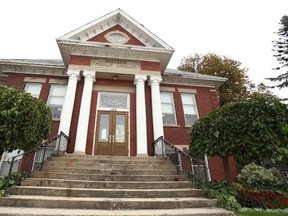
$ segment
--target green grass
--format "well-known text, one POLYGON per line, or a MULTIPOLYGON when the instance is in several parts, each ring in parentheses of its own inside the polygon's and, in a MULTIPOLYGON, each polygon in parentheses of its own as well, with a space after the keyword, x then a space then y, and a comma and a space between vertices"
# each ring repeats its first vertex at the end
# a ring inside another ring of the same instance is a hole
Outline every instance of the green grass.
POLYGON ((258 210, 245 210, 243 211, 242 211, 236 214, 238 216, 285 216, 283 215, 287 216, 288 215, 288 211, 286 210, 274 210, 276 211, 270 210, 266 211, 262 210, 264 211, 258 210))

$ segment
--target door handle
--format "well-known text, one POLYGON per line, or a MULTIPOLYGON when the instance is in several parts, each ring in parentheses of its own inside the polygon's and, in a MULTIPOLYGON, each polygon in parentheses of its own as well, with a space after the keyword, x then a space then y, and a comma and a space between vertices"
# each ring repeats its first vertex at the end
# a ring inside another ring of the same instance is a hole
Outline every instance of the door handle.
POLYGON ((115 143, 115 135, 112 135, 112 142, 115 143))
POLYGON ((111 136, 113 135, 109 135, 109 143, 111 143, 111 136))

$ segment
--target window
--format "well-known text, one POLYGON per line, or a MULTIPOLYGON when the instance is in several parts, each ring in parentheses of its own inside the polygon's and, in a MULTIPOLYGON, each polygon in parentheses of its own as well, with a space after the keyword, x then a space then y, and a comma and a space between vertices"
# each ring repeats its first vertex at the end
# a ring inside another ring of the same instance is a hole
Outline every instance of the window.
POLYGON ((51 87, 48 102, 48 107, 49 107, 52 114, 52 118, 55 119, 60 119, 62 107, 63 106, 65 97, 66 91, 67 86, 65 85, 55 84, 51 85, 51 87))
POLYGON ((111 110, 111 108, 114 109, 118 109, 127 110, 128 108, 128 94, 124 93, 116 93, 100 92, 100 98, 98 107, 102 109, 104 109, 106 108, 111 110))
POLYGON ((183 107, 184 115, 185 117, 185 121, 186 125, 192 125, 198 118, 197 106, 196 105, 195 98, 194 94, 184 93, 182 93, 181 96, 183 107))
POLYGON ((38 98, 39 98, 39 97, 41 90, 42 84, 40 83, 26 83, 25 90, 26 92, 31 94, 33 97, 38 98))
POLYGON ((171 92, 161 92, 161 102, 162 114, 163 124, 170 125, 175 125, 176 123, 175 112, 173 98, 173 93, 171 92))

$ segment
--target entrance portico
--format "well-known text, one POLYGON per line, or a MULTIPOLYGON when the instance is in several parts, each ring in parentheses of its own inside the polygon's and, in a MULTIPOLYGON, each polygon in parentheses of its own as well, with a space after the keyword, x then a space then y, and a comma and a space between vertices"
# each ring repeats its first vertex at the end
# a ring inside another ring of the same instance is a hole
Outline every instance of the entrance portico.
POLYGON ((64 63, 68 68, 67 73, 69 77, 67 90, 60 123, 59 130, 68 133, 73 125, 71 121, 72 115, 77 115, 77 122, 76 134, 71 136, 75 136, 74 153, 86 154, 89 145, 89 152, 93 154, 124 155, 148 156, 147 123, 146 109, 151 110, 153 118, 149 127, 153 130, 153 140, 163 135, 163 130, 159 83, 161 82, 161 74, 165 69, 174 51, 172 48, 122 11, 119 9, 107 15, 75 30, 57 39, 64 63), (129 103, 127 109, 116 107, 111 104, 104 107, 98 106, 103 96, 109 99, 109 93, 114 95, 114 99, 118 100, 117 96, 126 93, 129 103), (79 107, 79 114, 73 113, 75 106, 79 107))

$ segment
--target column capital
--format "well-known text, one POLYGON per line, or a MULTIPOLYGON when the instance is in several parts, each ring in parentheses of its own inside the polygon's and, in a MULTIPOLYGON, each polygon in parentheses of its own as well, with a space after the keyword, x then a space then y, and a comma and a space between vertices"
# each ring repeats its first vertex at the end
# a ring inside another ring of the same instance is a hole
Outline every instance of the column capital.
POLYGON ((162 77, 161 76, 151 75, 149 79, 149 85, 160 85, 158 84, 162 81, 162 77))
POLYGON ((134 80, 134 84, 137 84, 135 85, 142 83, 144 83, 147 79, 147 75, 137 74, 136 73, 134 80))
POLYGON ((68 77, 69 75, 69 80, 72 80, 70 79, 75 80, 80 80, 80 70, 70 70, 70 68, 67 72, 68 77))
POLYGON ((84 70, 83 75, 85 77, 85 81, 87 79, 92 79, 90 80, 94 82, 95 80, 96 82, 96 77, 95 79, 96 75, 96 72, 94 71, 85 71, 84 70))

